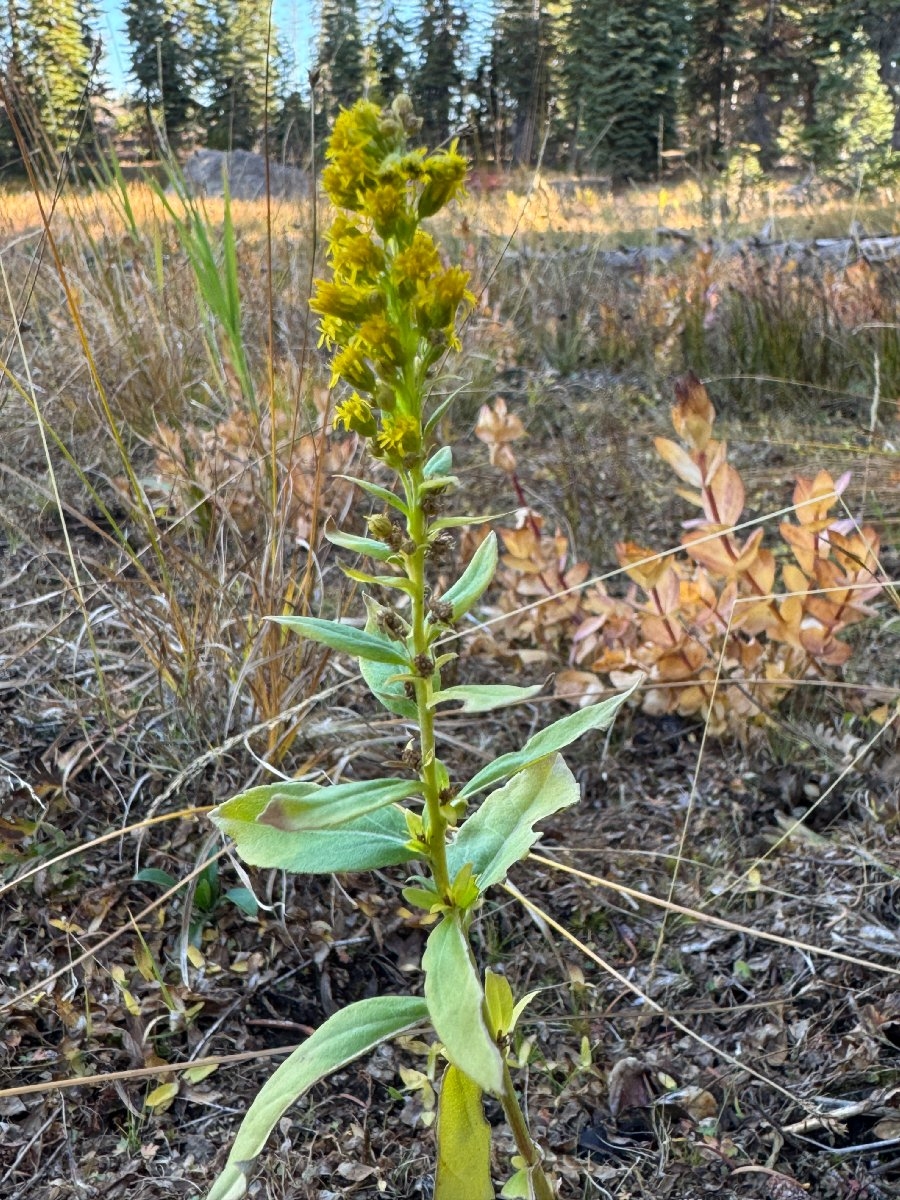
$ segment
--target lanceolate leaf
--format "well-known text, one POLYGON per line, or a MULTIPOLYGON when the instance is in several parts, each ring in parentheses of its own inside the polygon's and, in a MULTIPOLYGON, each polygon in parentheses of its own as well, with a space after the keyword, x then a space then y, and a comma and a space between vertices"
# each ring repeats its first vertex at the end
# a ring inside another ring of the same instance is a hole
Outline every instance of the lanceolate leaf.
POLYGON ((399 575, 377 576, 348 567, 342 565, 341 570, 346 576, 355 581, 372 586, 401 590, 411 595, 413 591, 413 586, 410 581, 399 575))
POLYGON ((452 619, 456 620, 472 608, 493 579, 498 559, 497 540, 496 535, 492 530, 478 548, 460 578, 441 596, 441 600, 451 604, 453 609, 452 619))
POLYGON ((580 797, 579 785, 559 754, 542 759, 516 774, 505 786, 489 794, 475 812, 462 824, 453 843, 448 849, 448 867, 452 878, 465 864, 470 863, 481 891, 503 880, 511 866, 524 857, 540 835, 534 827, 542 818, 576 803, 580 797))
POLYGON ((502 1090, 503 1066, 500 1053, 486 1026, 483 1015, 484 995, 460 921, 459 910, 453 910, 430 932, 422 962, 425 973, 425 995, 431 1020, 451 1062, 478 1084, 482 1090, 498 1096, 502 1090))
POLYGON ((495 1195, 490 1175, 490 1127, 484 1116, 481 1088, 451 1063, 444 1073, 441 1085, 437 1121, 437 1142, 438 1158, 433 1200, 494 1200, 495 1195))
POLYGON ((642 680, 638 678, 628 690, 562 718, 536 734, 518 751, 502 755, 477 773, 460 791, 460 797, 464 798, 475 794, 496 782, 517 773, 538 760, 563 748, 592 730, 606 728, 611 724, 619 708, 642 680))
POLYGON ((406 996, 386 996, 366 999, 350 1005, 334 1014, 279 1066, 254 1099, 241 1125, 225 1167, 207 1196, 207 1200, 237 1200, 246 1194, 249 1171, 283 1112, 315 1083, 384 1042, 428 1018, 426 1002, 418 998, 406 996))
POLYGON ((498 520, 510 515, 509 513, 499 513, 477 516, 457 515, 440 518, 430 523, 428 527, 430 534, 443 529, 482 524, 498 520))
POLYGON ((325 535, 326 539, 333 544, 344 549, 384 562, 396 556, 396 552, 389 546, 377 540, 353 535, 337 531, 327 531, 325 535))
POLYGON ((431 704, 432 708, 445 702, 463 701, 461 712, 470 713, 486 712, 509 705, 524 702, 543 691, 543 685, 539 684, 528 687, 520 687, 509 685, 460 685, 447 688, 434 695, 431 704))
POLYGON ((408 665, 410 659, 402 646, 385 638, 342 623, 310 617, 270 617, 269 619, 288 628, 306 638, 359 658, 401 666, 408 665))
POLYGON ((334 477, 356 485, 369 494, 399 510, 403 515, 408 516, 408 508, 401 498, 386 488, 366 480, 346 475, 339 474, 334 477))
POLYGON ((402 809, 393 806, 385 807, 335 828, 285 832, 270 825, 260 824, 258 819, 269 803, 270 797, 249 798, 253 793, 245 793, 210 813, 211 817, 223 832, 233 838, 241 858, 250 865, 285 870, 297 873, 329 873, 369 870, 402 863, 416 857, 406 846, 409 839, 408 827, 402 809), (235 804, 238 808, 225 812, 229 804, 235 804))
MULTIPOLYGON (((418 790, 419 784, 415 781, 396 779, 384 779, 317 787, 304 792, 290 784, 274 784, 252 790, 256 793, 269 793, 269 799, 264 809, 256 819, 258 824, 270 826, 286 832, 335 828, 391 804, 405 799, 418 790)), ((219 812, 226 817, 242 797, 238 797, 221 806, 219 812)))

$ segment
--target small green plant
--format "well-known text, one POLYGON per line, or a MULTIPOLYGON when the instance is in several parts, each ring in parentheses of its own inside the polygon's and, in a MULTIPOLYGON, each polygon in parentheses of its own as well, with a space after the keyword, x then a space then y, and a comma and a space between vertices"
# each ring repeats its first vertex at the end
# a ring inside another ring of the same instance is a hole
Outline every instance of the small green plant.
MULTIPOLYGON (((223 890, 220 884, 218 862, 212 861, 198 876, 191 895, 191 918, 188 933, 190 945, 199 946, 203 929, 214 917, 217 911, 227 903, 231 903, 249 916, 254 917, 258 914, 258 904, 251 891, 242 885, 223 890)), ((177 886, 177 879, 164 870, 150 867, 140 870, 134 877, 136 882, 147 882, 157 884, 168 890, 177 886)))
POLYGON ((392 995, 362 1000, 334 1014, 272 1075, 252 1104, 208 1200, 235 1200, 245 1194, 249 1170, 283 1112, 312 1084, 412 1026, 432 1025, 446 1062, 438 1088, 436 1200, 486 1200, 493 1195, 489 1127, 481 1107, 484 1093, 500 1100, 518 1150, 502 1195, 552 1200, 554 1187, 531 1135, 511 1077, 511 1037, 530 996, 516 1000, 504 975, 477 969, 469 934, 483 897, 535 843, 537 821, 578 801, 579 787, 558 751, 588 731, 609 726, 625 695, 569 715, 535 734, 517 751, 502 755, 464 782, 454 778, 436 753, 435 724, 442 704, 461 703, 465 712, 484 712, 528 699, 541 689, 497 684, 444 686, 441 673, 454 656, 443 648, 454 624, 477 603, 492 579, 498 559, 495 534, 483 541, 458 580, 438 596, 429 588, 429 575, 448 555, 452 529, 482 519, 444 511, 457 486, 450 447, 435 445, 437 425, 452 400, 431 401, 431 382, 447 349, 458 345, 457 320, 473 304, 466 271, 445 264, 423 223, 462 191, 467 166, 454 147, 430 154, 407 144, 420 125, 404 96, 385 113, 366 101, 339 115, 330 144, 323 184, 339 211, 328 235, 332 280, 318 280, 312 306, 321 316, 322 339, 333 349, 332 385, 347 389, 334 420, 363 438, 371 454, 395 477, 396 487, 355 480, 384 507, 367 521, 367 535, 332 531, 333 544, 374 561, 380 574, 346 568, 349 578, 395 598, 388 606, 366 595, 366 628, 314 617, 273 617, 289 632, 356 658, 363 678, 378 701, 416 731, 403 754, 406 776, 324 785, 299 781, 255 787, 217 807, 212 817, 250 865, 310 873, 346 872, 414 864, 403 893, 407 903, 424 911, 431 929, 423 959, 425 997, 392 995))

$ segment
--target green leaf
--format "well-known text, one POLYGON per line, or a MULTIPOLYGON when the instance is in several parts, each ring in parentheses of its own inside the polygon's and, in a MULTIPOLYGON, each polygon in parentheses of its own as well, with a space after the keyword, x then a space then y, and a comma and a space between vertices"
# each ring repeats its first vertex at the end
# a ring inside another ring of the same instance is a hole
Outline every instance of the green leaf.
POLYGON ((443 491, 449 489, 457 489, 460 485, 460 481, 458 477, 453 475, 436 475, 429 478, 423 479, 419 489, 426 493, 430 491, 443 491))
POLYGON ((328 541, 341 548, 384 562, 396 556, 396 552, 389 546, 377 540, 353 535, 337 531, 326 531, 325 536, 328 541))
MULTIPOLYGON (((392 677, 398 673, 393 665, 368 661, 361 659, 357 661, 363 678, 372 693, 386 709, 409 720, 416 720, 418 713, 416 702, 407 698, 403 681, 392 677)), ((365 628, 366 632, 375 634, 377 629, 377 618, 378 606, 367 596, 368 617, 365 628)))
POLYGON ((227 890, 224 894, 224 898, 230 901, 247 915, 251 917, 256 917, 259 909, 259 904, 255 896, 247 887, 237 886, 227 890))
POLYGON ((429 934, 422 962, 425 973, 425 994, 432 1023, 450 1061, 479 1085, 483 1091, 499 1096, 503 1085, 503 1065, 500 1053, 485 1024, 483 1013, 484 994, 461 923, 460 911, 454 909, 429 934))
POLYGON ((411 595, 415 589, 411 581, 399 575, 377 576, 348 567, 340 566, 343 574, 355 581, 371 586, 376 586, 397 589, 411 595))
POLYGON ((396 669, 389 665, 359 660, 360 671, 371 692, 386 709, 409 720, 415 720, 417 716, 417 707, 415 702, 406 696, 404 685, 401 680, 392 677, 396 676, 396 669))
POLYGON ((156 868, 148 867, 137 872, 133 877, 135 882, 148 882, 157 884, 167 889, 174 887, 179 882, 173 876, 163 870, 156 868))
POLYGON ((454 528, 472 525, 477 525, 499 520, 510 515, 510 513, 501 513, 478 516, 462 515, 449 516, 437 519, 428 525, 429 534, 448 528, 454 528))
POLYGON ((369 494, 390 505, 408 517, 409 511, 407 506, 402 499, 392 492, 381 486, 359 478, 346 475, 339 474, 333 477, 341 479, 356 485, 369 494))
POLYGON ((421 998, 406 996, 385 996, 361 1000, 336 1012, 281 1064, 263 1086, 253 1101, 240 1127, 224 1169, 214 1183, 205 1200, 238 1200, 246 1194, 249 1170, 284 1112, 314 1084, 382 1043, 428 1018, 427 1006, 421 998))
MULTIPOLYGON (((333 828, 345 824, 373 811, 408 798, 422 786, 417 780, 383 779, 371 781, 357 781, 329 786, 278 784, 252 789, 253 793, 268 793, 270 798, 263 812, 256 818, 258 823, 287 832, 333 828)), ((224 804, 220 810, 224 816, 230 815, 228 810, 242 798, 238 797, 224 804)))
POLYGON ((509 1033, 512 1027, 514 1006, 514 999, 510 984, 504 975, 488 970, 485 974, 485 1002, 489 1029, 495 1040, 509 1033))
POLYGON ((459 793, 460 798, 469 797, 498 781, 522 770, 534 762, 565 747, 592 730, 606 728, 611 724, 619 708, 632 693, 642 680, 638 679, 628 690, 562 718, 534 735, 520 750, 500 756, 481 770, 466 783, 459 793))
POLYGON ((479 546, 460 578, 441 596, 441 600, 451 604, 453 609, 452 619, 456 620, 472 608, 493 579, 498 559, 497 540, 496 534, 492 531, 479 546))
POLYGON ((503 1187, 500 1194, 502 1200, 533 1200, 534 1192, 530 1182, 530 1174, 526 1166, 516 1171, 503 1187))
POLYGON ((194 895, 194 906, 202 912, 207 913, 211 911, 215 904, 217 899, 216 892, 210 880, 202 874, 198 880, 194 895))
POLYGON ((434 695, 430 707, 452 701, 463 701, 463 708, 457 711, 468 713, 479 713, 526 701, 542 691, 544 685, 540 684, 534 686, 520 687, 509 685, 460 685, 447 688, 434 695))
POLYGON ((308 639, 325 645, 335 650, 345 652, 357 658, 403 666, 409 666, 409 657, 400 645, 376 634, 365 632, 352 626, 332 621, 308 617, 271 617, 267 619, 284 626, 308 639))
POLYGON ((258 822, 258 818, 267 806, 269 797, 252 798, 252 792, 234 799, 242 802, 238 812, 226 815, 223 811, 231 801, 212 811, 211 818, 222 831, 233 838, 241 858, 250 865, 285 870, 297 873, 329 873, 369 870, 410 861, 416 856, 407 847, 409 834, 403 810, 393 806, 383 808, 333 829, 320 829, 289 833, 258 822))
POLYGON ((451 1063, 444 1073, 441 1084, 436 1129, 438 1155, 433 1200, 494 1200, 495 1195, 490 1172, 490 1127, 484 1116, 481 1090, 476 1083, 451 1063))
POLYGON ((442 401, 437 405, 435 409, 428 418, 423 432, 426 439, 430 437, 440 421, 455 400, 464 389, 465 385, 461 385, 452 392, 442 401))
POLYGON ((520 1018, 530 1003, 539 993, 540 989, 535 989, 523 996, 516 1004, 513 1010, 511 1024, 507 1032, 510 1033, 514 1031, 518 1024, 520 1018))
POLYGON ((444 446, 428 459, 423 469, 423 477, 428 478, 447 474, 452 468, 452 448, 444 446))
POLYGON ((451 877, 467 863, 471 863, 481 892, 504 879, 510 867, 525 856, 540 835, 533 827, 540 819, 578 802, 580 790, 576 780, 560 755, 552 755, 542 759, 519 772, 501 788, 490 793, 475 812, 460 826, 455 840, 448 848, 448 867, 451 877))

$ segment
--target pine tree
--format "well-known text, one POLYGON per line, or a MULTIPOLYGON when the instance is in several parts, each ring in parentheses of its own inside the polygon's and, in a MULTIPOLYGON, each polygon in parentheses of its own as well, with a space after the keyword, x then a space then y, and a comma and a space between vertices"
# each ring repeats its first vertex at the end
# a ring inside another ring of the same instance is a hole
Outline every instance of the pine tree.
POLYGON ((509 158, 515 165, 530 163, 537 149, 538 132, 547 114, 551 44, 551 22, 544 0, 501 0, 496 20, 492 49, 491 77, 496 153, 497 158, 509 158))
POLYGON ((745 140, 758 147, 760 164, 767 170, 774 166, 780 155, 779 137, 785 117, 793 111, 799 113, 801 122, 807 126, 814 118, 814 107, 817 82, 817 67, 812 50, 812 32, 808 17, 815 6, 804 0, 766 0, 749 6, 748 29, 747 104, 745 108, 743 135, 745 140))
POLYGON ((407 89, 410 71, 409 47, 412 31, 410 25, 400 18, 394 0, 385 0, 379 5, 372 44, 376 84, 374 97, 380 104, 390 104, 394 97, 407 89))
MULTIPOLYGON (((95 16, 93 5, 71 0, 7 0, 0 29, 3 51, 4 81, 22 133, 29 142, 30 152, 75 150, 83 136, 91 90, 99 87, 92 76, 92 59, 96 40, 91 26, 95 16)), ((7 118, 3 120, 6 130, 0 135, 13 157, 18 157, 18 150, 12 148, 11 126, 7 118)))
POLYGON ((187 5, 169 0, 126 0, 124 12, 130 45, 131 73, 138 89, 139 101, 145 114, 149 147, 157 140, 158 126, 169 144, 178 145, 196 109, 193 85, 195 46, 187 5))
POLYGON ((679 75, 684 39, 684 8, 682 0, 573 0, 567 33, 567 65, 568 104, 573 127, 573 147, 580 163, 601 166, 617 177, 646 176, 656 168, 661 150, 674 144, 679 75))
POLYGON ((317 62, 319 77, 318 90, 321 101, 321 113, 324 123, 324 132, 330 131, 334 120, 341 108, 348 108, 363 95, 365 69, 363 44, 357 0, 323 0, 321 8, 319 44, 317 62))
POLYGON ((14 130, 12 117, 20 126, 22 122, 21 103, 24 93, 22 73, 18 7, 14 0, 0 3, 0 78, 3 84, 3 92, 0 101, 0 168, 21 165, 21 157, 14 130))
POLYGON ((839 47, 844 56, 858 57, 863 44, 875 55, 878 63, 878 76, 892 104, 894 116, 891 147, 894 152, 900 152, 900 3, 896 0, 830 0, 829 4, 823 5, 818 24, 822 35, 831 38, 839 47))
MULTIPOLYGON (((255 0, 207 0, 203 16, 203 34, 202 69, 209 98, 204 114, 207 128, 207 146, 217 149, 253 149, 259 140, 266 110, 267 54, 269 49, 268 6, 255 0)), ((277 91, 273 69, 267 74, 270 95, 277 91)))
POLYGON ((464 74, 461 62, 463 38, 468 27, 466 11, 453 0, 423 0, 416 38, 420 53, 420 62, 414 76, 412 89, 417 111, 423 119, 422 141, 430 145, 436 145, 448 139, 461 106, 464 74))
POLYGON ((735 104, 736 85, 745 73, 749 51, 746 22, 741 19, 745 6, 741 0, 695 0, 690 16, 687 52, 684 69, 684 101, 693 140, 705 159, 708 152, 714 161, 729 147, 736 133, 735 104))
POLYGON ((270 152, 281 160, 297 166, 309 166, 311 122, 310 105, 301 82, 303 78, 290 38, 278 41, 274 73, 276 81, 273 96, 273 115, 269 125, 269 140, 270 152))

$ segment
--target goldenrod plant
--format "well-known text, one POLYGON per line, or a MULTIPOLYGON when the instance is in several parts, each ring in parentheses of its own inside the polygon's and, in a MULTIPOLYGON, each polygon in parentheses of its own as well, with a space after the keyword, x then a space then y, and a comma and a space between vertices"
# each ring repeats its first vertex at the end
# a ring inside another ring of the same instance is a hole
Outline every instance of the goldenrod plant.
POLYGON ((535 843, 537 821, 578 801, 580 789, 559 751, 587 732, 609 726, 625 694, 561 718, 463 781, 437 756, 435 726, 442 705, 457 704, 475 714, 528 700, 542 689, 495 684, 444 686, 442 674, 454 655, 445 649, 452 626, 479 602, 498 565, 496 536, 484 539, 459 578, 438 596, 429 584, 449 555, 451 530, 483 519, 447 510, 459 483, 452 473, 452 449, 436 445, 436 429, 451 400, 432 401, 431 385, 447 349, 459 346, 457 325, 473 303, 465 270, 445 263, 424 222, 463 191, 467 165, 454 147, 432 153, 408 145, 420 125, 404 96, 386 112, 365 101, 338 116, 329 147, 323 185, 338 211, 327 238, 332 278, 317 281, 311 305, 321 318, 322 341, 333 351, 331 385, 342 392, 334 422, 357 434, 396 482, 391 486, 355 480, 382 508, 368 519, 366 533, 330 532, 331 543, 377 564, 378 574, 346 567, 350 579, 394 598, 388 605, 366 595, 366 627, 308 616, 274 617, 286 631, 356 658, 363 678, 380 704, 407 723, 413 735, 402 755, 406 775, 322 786, 306 779, 253 788, 217 807, 212 816, 249 865, 308 873, 332 873, 409 866, 404 898, 432 926, 423 958, 424 996, 393 995, 364 999, 334 1014, 276 1070, 252 1103, 208 1200, 236 1200, 245 1193, 252 1165, 282 1114, 309 1086, 412 1026, 432 1026, 444 1060, 437 1120, 436 1200, 486 1200, 495 1196, 489 1126, 481 1109, 484 1094, 500 1101, 517 1148, 502 1195, 550 1200, 556 1191, 529 1128, 510 1073, 512 1034, 531 996, 516 999, 504 974, 478 970, 470 935, 484 896, 535 843))

